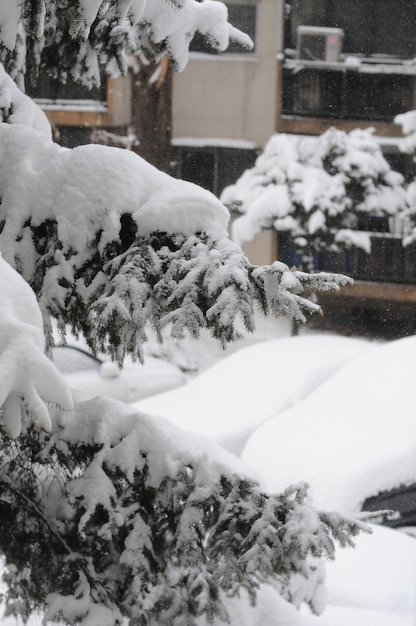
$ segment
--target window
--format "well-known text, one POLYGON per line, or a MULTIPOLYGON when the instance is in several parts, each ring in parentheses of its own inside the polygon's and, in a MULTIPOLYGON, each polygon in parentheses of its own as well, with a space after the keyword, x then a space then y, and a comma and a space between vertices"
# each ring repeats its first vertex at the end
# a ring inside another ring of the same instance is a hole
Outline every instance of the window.
MULTIPOLYGON (((237 2, 224 2, 227 6, 229 16, 228 21, 236 28, 249 35, 255 45, 256 33, 257 9, 255 0, 240 0, 237 2)), ((210 46, 208 41, 200 34, 197 32, 190 46, 190 51, 216 55, 223 54, 210 46)), ((226 54, 234 53, 241 54, 249 54, 255 52, 255 47, 250 50, 241 46, 236 42, 231 41, 225 53, 226 54)))
POLYGON ((70 100, 85 100, 106 101, 106 76, 102 75, 101 86, 90 89, 82 84, 69 80, 65 83, 62 82, 45 74, 40 74, 36 83, 26 85, 26 92, 31 98, 57 100, 65 101, 70 100))
POLYGON ((103 75, 101 87, 90 89, 75 82, 69 81, 65 84, 42 74, 35 85, 29 85, 26 90, 29 96, 35 99, 38 105, 43 109, 52 125, 59 130, 62 145, 69 147, 90 142, 90 129, 97 128, 126 127, 131 121, 131 92, 130 75, 122 76, 115 78, 107 78, 103 75))
POLYGON ((174 143, 174 152, 176 163, 176 175, 180 178, 195 183, 219 196, 224 188, 237 180, 245 170, 253 166, 258 153, 255 148, 222 147, 217 145, 193 146, 179 145, 174 143))
POLYGON ((353 66, 337 62, 325 63, 332 60, 321 54, 306 63, 304 59, 294 66, 288 53, 283 72, 283 114, 333 119, 350 119, 391 122, 396 115, 413 108, 416 89, 416 72, 409 71, 409 65, 404 62, 414 57, 416 52, 416 1, 410 0, 292 0, 289 19, 286 25, 286 46, 293 50, 297 46, 299 26, 342 29, 344 34, 342 48, 343 55, 360 55, 361 65, 353 66))
POLYGON ((396 115, 413 108, 413 94, 416 83, 415 76, 393 74, 337 71, 333 70, 316 69, 308 67, 294 73, 289 69, 284 69, 283 80, 283 113, 289 115, 336 119, 360 119, 386 121, 392 121, 396 115))
POLYGON ((386 55, 404 59, 412 59, 416 53, 416 3, 411 0, 292 0, 291 5, 290 24, 287 32, 286 47, 295 48, 297 27, 301 25, 321 26, 342 28, 345 34, 344 41, 344 52, 348 54, 358 54, 367 56, 376 55, 386 55))

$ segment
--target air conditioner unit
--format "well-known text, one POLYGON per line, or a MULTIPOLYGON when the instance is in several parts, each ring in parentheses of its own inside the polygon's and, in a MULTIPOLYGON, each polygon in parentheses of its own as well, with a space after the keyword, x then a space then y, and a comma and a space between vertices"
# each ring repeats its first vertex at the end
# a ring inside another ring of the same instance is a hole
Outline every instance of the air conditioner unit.
POLYGON ((344 33, 342 29, 325 27, 307 26, 298 26, 297 33, 297 58, 301 60, 335 62, 339 62, 340 58, 344 33))

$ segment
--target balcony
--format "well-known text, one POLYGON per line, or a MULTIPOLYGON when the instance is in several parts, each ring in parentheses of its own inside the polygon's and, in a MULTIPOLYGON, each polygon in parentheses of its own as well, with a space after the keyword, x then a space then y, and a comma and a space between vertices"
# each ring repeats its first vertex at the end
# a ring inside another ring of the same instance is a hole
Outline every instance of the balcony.
POLYGON ((398 114, 415 107, 416 79, 416 64, 412 61, 398 61, 397 59, 380 57, 370 58, 348 57, 342 62, 308 61, 287 57, 282 63, 282 99, 279 126, 278 130, 285 132, 303 132, 308 133, 323 132, 327 126, 336 124, 338 127, 347 129, 364 124, 375 126, 384 135, 398 135, 399 131, 393 124, 394 117, 398 114))
MULTIPOLYGON (((416 333, 416 244, 403 248, 401 237, 388 233, 371 233, 371 254, 359 249, 343 251, 337 254, 315 254, 310 256, 303 265, 306 271, 326 271, 344 274, 354 278, 354 284, 342 288, 338 291, 319 294, 318 300, 325 314, 321 321, 314 321, 319 326, 349 332, 368 333, 395 337, 416 333)), ((278 237, 278 258, 291 266, 301 267, 301 257, 294 252, 286 234, 280 233, 278 237)))
POLYGON ((280 233, 278 239, 279 259, 291 266, 301 267, 309 271, 324 271, 340 273, 350 276, 356 281, 368 281, 380 283, 386 283, 416 285, 416 244, 403 248, 401 236, 382 232, 380 233, 371 233, 371 254, 367 253, 361 249, 346 250, 338 253, 316 253, 304 258, 294 251, 286 234, 280 233))

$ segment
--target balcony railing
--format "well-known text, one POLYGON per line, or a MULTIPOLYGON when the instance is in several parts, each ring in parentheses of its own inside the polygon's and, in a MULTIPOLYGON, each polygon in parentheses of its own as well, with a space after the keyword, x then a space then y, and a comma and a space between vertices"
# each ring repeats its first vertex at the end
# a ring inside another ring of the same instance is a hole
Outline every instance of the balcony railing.
POLYGON ((283 115, 337 119, 360 119, 391 122, 397 114, 413 108, 413 101, 416 84, 416 64, 368 63, 360 63, 355 67, 346 63, 307 62, 298 60, 288 59, 283 64, 283 94, 282 111, 283 115))
POLYGON ((403 247, 401 237, 387 233, 371 233, 371 252, 368 254, 360 248, 348 250, 337 253, 321 253, 301 256, 293 248, 287 235, 280 232, 278 239, 278 258, 290 266, 297 266, 309 271, 327 271, 345 274, 359 280, 405 284, 416 284, 416 243, 407 247, 403 247))

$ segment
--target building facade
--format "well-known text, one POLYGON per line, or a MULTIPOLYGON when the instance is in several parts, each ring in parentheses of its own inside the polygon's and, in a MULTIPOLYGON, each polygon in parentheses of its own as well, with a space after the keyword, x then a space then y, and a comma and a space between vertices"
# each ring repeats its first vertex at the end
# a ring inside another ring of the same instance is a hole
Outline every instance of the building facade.
MULTIPOLYGON (((273 133, 280 132, 317 136, 332 126, 346 131, 372 126, 388 161, 409 180, 416 175, 413 159, 401 153, 398 146, 402 130, 393 122, 396 115, 416 108, 416 1, 409 0, 228 0, 229 21, 252 37, 254 47, 249 51, 233 43, 225 53, 218 54, 209 49, 204 41, 193 40, 189 62, 184 72, 175 74, 173 79, 172 132, 173 153, 176 175, 201 185, 219 195, 225 186, 236 181, 243 171, 252 166, 259 152, 273 133)), ((389 233, 378 233, 370 257, 357 256, 352 272, 356 280, 355 285, 330 300, 332 306, 336 300, 344 307, 362 307, 416 310, 416 253, 402 248, 400 239, 389 233)), ((108 81, 105 91, 96 94, 72 93, 42 99, 44 90, 37 94, 49 118, 64 136, 62 143, 70 147, 90 141, 91 129, 102 128, 111 130, 127 129, 132 119, 132 80, 131 76, 108 81)), ((270 263, 284 253, 275 232, 264 231, 244 248, 253 263, 270 263)), ((337 265, 336 270, 351 273, 351 269, 337 265)))

